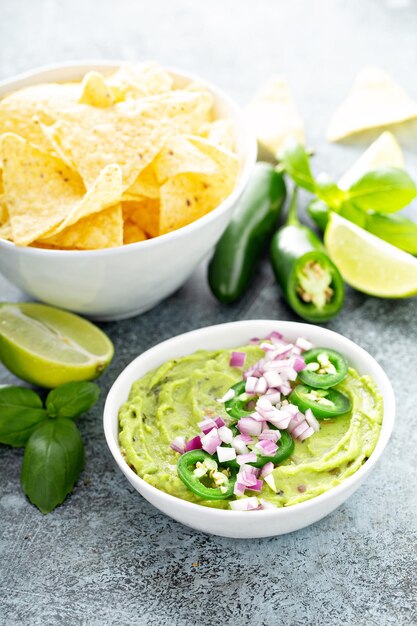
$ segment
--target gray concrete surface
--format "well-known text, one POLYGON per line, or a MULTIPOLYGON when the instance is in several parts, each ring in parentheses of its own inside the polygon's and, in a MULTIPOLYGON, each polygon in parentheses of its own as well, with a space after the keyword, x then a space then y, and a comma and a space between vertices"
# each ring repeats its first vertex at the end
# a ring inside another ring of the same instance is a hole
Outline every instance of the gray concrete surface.
MULTIPOLYGON (((416 625, 416 529, 416 436, 417 300, 383 301, 349 291, 343 313, 328 326, 359 343, 376 357, 393 381, 398 404, 398 420, 385 456, 364 487, 336 512, 310 528, 283 537, 251 541, 235 541, 201 535, 163 516, 130 488, 113 462, 105 444, 101 424, 103 400, 113 380, 135 355, 173 334, 221 321, 255 318, 294 319, 280 297, 268 265, 264 263, 259 280, 240 304, 229 308, 221 307, 208 292, 202 266, 181 290, 151 312, 131 320, 103 325, 115 343, 116 357, 101 381, 103 394, 100 404, 79 423, 87 448, 87 467, 71 498, 45 518, 28 503, 18 488, 22 452, 0 446, 0 623, 6 626, 136 624, 143 626, 244 625, 416 625)), ((220 85, 243 104, 262 80, 277 71, 286 73, 305 119, 309 141, 316 149, 315 166, 340 174, 375 134, 337 146, 326 144, 323 137, 327 120, 358 70, 367 62, 380 63, 417 98, 417 3, 411 0, 292 0, 169 1, 99 0, 2 0, 0 7, 1 78, 46 62, 84 58, 157 59, 198 73, 220 85)), ((416 128, 411 125, 398 131, 411 170, 417 178, 416 128)), ((25 296, 0 277, 0 301, 21 300, 25 296)), ((0 383, 18 382, 0 366, 0 383)))

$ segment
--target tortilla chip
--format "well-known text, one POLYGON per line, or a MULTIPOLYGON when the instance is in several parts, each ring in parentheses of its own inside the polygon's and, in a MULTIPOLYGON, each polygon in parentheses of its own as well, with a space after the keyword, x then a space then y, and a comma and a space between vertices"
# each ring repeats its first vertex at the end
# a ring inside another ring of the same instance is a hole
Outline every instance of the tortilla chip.
POLYGON ((65 112, 53 127, 53 136, 57 150, 65 157, 65 161, 78 171, 89 189, 102 169, 107 165, 117 163, 122 169, 124 189, 128 189, 146 166, 153 160, 171 135, 180 132, 193 132, 207 120, 211 106, 207 99, 206 94, 182 92, 178 91, 151 97, 136 101, 121 102, 112 107, 102 109, 79 104, 77 110, 65 112))
POLYGON ((4 239, 12 241, 12 234, 10 221, 0 225, 0 239, 4 239))
POLYGON ((119 204, 83 218, 60 232, 56 235, 42 239, 40 243, 64 249, 77 249, 82 250, 101 249, 115 247, 123 245, 123 222, 121 205, 119 204))
POLYGON ((272 76, 246 108, 246 118, 258 141, 259 158, 274 159, 284 145, 288 138, 292 137, 302 144, 305 142, 303 121, 298 112, 287 84, 281 76, 272 76))
POLYGON ((91 71, 84 76, 81 86, 82 92, 78 102, 97 107, 105 108, 114 104, 115 100, 111 90, 106 83, 102 73, 91 71))
POLYGON ((417 102, 410 98, 404 90, 383 70, 374 66, 368 66, 363 69, 357 77, 346 99, 335 112, 327 131, 327 140, 334 142, 365 130, 400 123, 417 117, 417 102))
POLYGON ((135 223, 128 219, 124 222, 123 235, 123 243, 126 244, 135 243, 146 240, 147 236, 145 232, 135 223))
MULTIPOLYGON (((119 187, 110 185, 109 173, 105 172, 92 193, 87 194, 82 180, 78 174, 70 169, 59 159, 39 149, 28 142, 13 134, 7 134, 2 137, 1 148, 3 159, 3 176, 6 201, 10 217, 13 239, 17 245, 27 245, 43 236, 68 219, 73 224, 74 215, 80 217, 98 211, 114 203, 114 195, 119 201, 121 193, 120 172, 116 166, 119 182, 119 187), (105 193, 104 187, 110 191, 105 193)), ((112 183, 114 172, 110 172, 112 183)))
POLYGON ((216 162, 219 167, 218 173, 212 176, 197 174, 180 174, 169 179, 161 188, 161 201, 159 225, 159 234, 167 233, 186 225, 202 217, 220 205, 233 190, 236 184, 239 166, 238 158, 233 154, 214 146, 204 139, 194 137, 189 140, 216 162))
POLYGON ((141 198, 143 199, 132 202, 122 202, 124 221, 128 220, 136 224, 139 228, 152 237, 158 236, 160 233, 160 204, 159 200, 147 198, 141 198))
POLYGON ((205 137, 212 143, 227 150, 233 151, 235 147, 234 127, 232 121, 227 119, 220 119, 207 125, 202 134, 205 137))
POLYGON ((189 140, 182 136, 177 136, 170 139, 155 160, 154 167, 157 179, 159 183, 166 181, 167 179, 182 173, 198 173, 210 175, 214 174, 218 172, 218 167, 216 163, 189 140))
POLYGON ((112 92, 113 96, 117 102, 123 101, 128 99, 145 97, 145 96, 158 94, 170 91, 172 88, 173 80, 169 73, 156 63, 152 62, 145 63, 136 65, 124 64, 113 74, 106 81, 112 92))
POLYGON ((52 124, 58 119, 60 111, 72 108, 76 103, 80 94, 80 83, 67 83, 59 84, 51 83, 36 85, 22 89, 7 96, 0 100, 0 134, 11 132, 16 134, 45 150, 50 150, 50 145, 38 123, 40 121, 44 124, 52 124))
POLYGON ((159 184, 153 167, 154 161, 145 168, 131 186, 127 189, 123 195, 123 200, 134 200, 141 199, 143 196, 151 198, 159 198, 160 193, 159 188, 159 184))

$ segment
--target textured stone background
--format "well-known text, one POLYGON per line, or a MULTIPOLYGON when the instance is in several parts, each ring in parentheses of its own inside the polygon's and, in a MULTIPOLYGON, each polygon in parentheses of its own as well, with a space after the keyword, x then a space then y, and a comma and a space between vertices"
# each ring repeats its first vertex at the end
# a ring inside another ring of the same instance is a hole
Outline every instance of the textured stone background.
MULTIPOLYGON (((105 444, 100 421, 105 394, 118 373, 140 352, 175 333, 223 321, 254 318, 294 319, 279 296, 269 267, 265 263, 256 285, 238 305, 225 309, 210 296, 202 266, 178 293, 149 313, 133 320, 103 325, 116 345, 116 358, 102 380, 102 402, 80 424, 88 455, 86 469, 70 500, 45 518, 27 502, 18 488, 22 452, 0 446, 0 623, 7 626, 31 624, 181 626, 198 624, 319 626, 417 624, 416 547, 416 432, 417 300, 388 302, 349 292, 343 313, 328 326, 359 343, 379 360, 393 382, 398 403, 398 419, 394 434, 382 461, 364 487, 336 512, 310 528, 282 537, 251 541, 237 541, 201 535, 160 514, 132 490, 114 464, 105 444)), ((338 146, 326 144, 323 138, 326 123, 358 70, 367 62, 377 62, 388 70, 417 98, 417 2, 410 0, 286 0, 208 0, 204 3, 187 0, 93 0, 2 0, 0 7, 1 78, 47 62, 86 58, 155 59, 196 72, 220 85, 243 104, 262 80, 277 71, 286 73, 306 121, 309 141, 317 150, 314 165, 340 174, 375 134, 338 146)), ((416 128, 410 125, 398 131, 410 167, 417 177, 416 128)), ((0 301, 19 300, 25 297, 0 277, 0 301)), ((17 382, 0 366, 0 384, 17 382)))

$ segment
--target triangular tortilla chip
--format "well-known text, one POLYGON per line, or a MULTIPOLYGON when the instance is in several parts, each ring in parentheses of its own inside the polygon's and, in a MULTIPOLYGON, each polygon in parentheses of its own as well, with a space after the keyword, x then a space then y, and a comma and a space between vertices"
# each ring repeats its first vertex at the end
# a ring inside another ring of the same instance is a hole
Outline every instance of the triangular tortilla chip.
POLYGON ((140 199, 144 196, 151 198, 159 198, 160 193, 159 190, 159 184, 153 167, 154 161, 142 171, 134 182, 124 193, 122 199, 127 201, 140 199))
POLYGON ((219 119, 207 125, 201 134, 208 139, 212 143, 227 150, 232 151, 235 149, 235 139, 234 126, 232 121, 228 119, 219 119))
POLYGON ((102 74, 95 71, 90 71, 84 77, 81 86, 82 92, 79 99, 79 102, 85 104, 98 107, 105 108, 114 104, 115 100, 110 88, 108 87, 102 74))
POLYGON ((106 80, 107 84, 111 90, 114 98, 118 102, 134 98, 139 98, 170 91, 172 88, 173 80, 169 73, 155 62, 147 62, 137 65, 123 64, 119 69, 106 80))
POLYGON ((78 249, 85 250, 115 247, 123 245, 123 222, 121 204, 103 210, 99 213, 84 217, 55 236, 43 238, 41 243, 64 249, 78 249))
POLYGON ((354 134, 369 129, 391 125, 409 120, 417 117, 417 102, 410 98, 404 90, 383 70, 374 66, 367 66, 359 73, 346 99, 336 111, 329 125, 326 136, 329 141, 335 142, 354 134))
POLYGON ((159 183, 166 181, 167 179, 182 173, 198 173, 210 175, 217 173, 219 168, 215 162, 190 141, 185 137, 181 136, 177 136, 171 138, 156 158, 154 162, 154 169, 159 183))
POLYGON ((122 102, 107 108, 99 108, 79 104, 77 110, 72 110, 61 116, 60 120, 52 127, 52 140, 56 141, 57 149, 67 162, 79 172, 87 188, 91 186, 104 167, 109 164, 119 164, 122 170, 124 190, 129 188, 141 172, 156 156, 171 135, 179 133, 195 132, 209 120, 213 97, 207 92, 189 92, 177 90, 166 94, 122 102))
POLYGON ((383 167, 391 167, 404 168, 404 160, 401 148, 395 137, 389 132, 385 130, 368 148, 340 179, 337 185, 342 189, 346 190, 367 172, 371 170, 383 167))
POLYGON ((16 135, 8 134, 2 136, 1 149, 3 160, 3 178, 7 207, 9 211, 13 240, 17 245, 27 245, 43 236, 66 220, 72 223, 74 216, 78 218, 101 210, 120 200, 121 192, 121 174, 117 166, 112 166, 112 170, 104 172, 93 191, 87 194, 82 180, 78 174, 70 169, 59 159, 39 149, 16 135), (113 181, 118 178, 118 187, 113 181))
POLYGON ((159 200, 143 197, 142 199, 131 202, 122 202, 124 221, 128 220, 134 223, 142 230, 146 232, 149 236, 154 237, 160 235, 160 204, 159 200))
POLYGON ((273 76, 261 89, 252 101, 246 108, 246 117, 258 141, 259 151, 259 158, 274 159, 289 137, 295 138, 299 143, 304 144, 304 128, 302 119, 298 112, 286 81, 281 76, 273 76))

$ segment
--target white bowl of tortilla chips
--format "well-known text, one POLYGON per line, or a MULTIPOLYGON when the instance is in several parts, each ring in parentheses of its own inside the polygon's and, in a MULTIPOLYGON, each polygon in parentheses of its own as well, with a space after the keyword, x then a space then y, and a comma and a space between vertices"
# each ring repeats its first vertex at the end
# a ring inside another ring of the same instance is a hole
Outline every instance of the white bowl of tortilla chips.
POLYGON ((2 159, 0 209, 0 270, 8 280, 36 299, 99 319, 125 318, 147 310, 180 287, 219 239, 246 184, 256 159, 256 143, 237 106, 217 88, 192 76, 151 63, 125 67, 118 62, 81 62, 41 68, 0 83, 0 146, 2 159))

